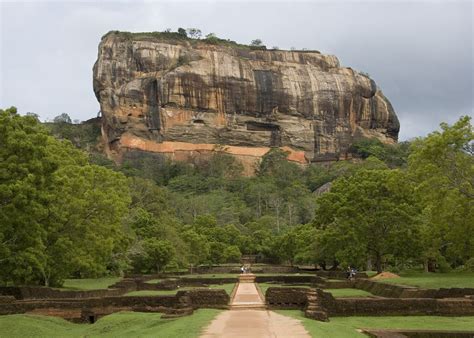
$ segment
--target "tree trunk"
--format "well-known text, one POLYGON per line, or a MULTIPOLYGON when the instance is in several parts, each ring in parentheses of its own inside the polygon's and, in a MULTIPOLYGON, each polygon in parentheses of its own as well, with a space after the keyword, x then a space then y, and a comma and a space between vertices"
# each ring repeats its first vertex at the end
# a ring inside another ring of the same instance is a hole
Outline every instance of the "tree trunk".
POLYGON ((382 258, 380 254, 381 253, 376 253, 376 263, 375 261, 376 265, 377 273, 379 273, 383 272, 382 265, 382 258))
POLYGON ((428 262, 428 272, 435 272, 436 270, 436 261, 432 259, 429 259, 428 262))
POLYGON ((369 257, 367 260, 366 267, 366 271, 371 271, 373 267, 372 264, 372 259, 369 257))
POLYGON ((44 286, 49 287, 50 283, 50 279, 48 275, 43 271, 40 273, 42 273, 44 281, 44 286))

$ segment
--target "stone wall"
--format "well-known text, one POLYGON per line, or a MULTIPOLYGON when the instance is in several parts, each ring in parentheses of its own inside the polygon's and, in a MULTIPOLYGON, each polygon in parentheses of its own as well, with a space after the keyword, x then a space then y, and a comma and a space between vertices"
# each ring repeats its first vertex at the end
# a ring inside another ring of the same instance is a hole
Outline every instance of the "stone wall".
POLYGON ((307 292, 309 288, 303 288, 281 287, 269 287, 265 294, 265 300, 267 307, 272 308, 295 309, 301 309, 305 307, 307 303, 307 292))
MULTIPOLYGON (((449 298, 445 299, 427 298, 335 298, 328 292, 318 292, 318 301, 321 307, 327 312, 329 316, 380 316, 403 315, 425 315, 470 316, 474 315, 474 299, 469 297, 463 298, 449 298)), ((304 309, 308 306, 307 293, 309 289, 305 288, 297 288, 285 287, 277 288, 269 287, 265 295, 267 304, 269 308, 294 309, 304 309)))
POLYGON ((320 283, 321 287, 325 289, 337 289, 348 288, 352 288, 354 287, 354 283, 353 281, 345 280, 330 280, 324 279, 324 283, 320 283))
POLYGON ((308 275, 280 275, 266 276, 262 276, 256 275, 255 282, 260 283, 275 282, 287 284, 307 284, 324 283, 324 280, 320 277, 308 275))
POLYGON ((474 300, 460 298, 454 299, 413 298, 345 298, 331 299, 325 296, 323 304, 330 316, 392 316, 403 315, 427 315, 470 316, 474 315, 474 300))
MULTIPOLYGON (((251 273, 295 273, 300 272, 298 268, 294 266, 276 265, 256 264, 251 266, 251 273)), ((221 265, 217 266, 200 266, 193 269, 193 272, 197 274, 202 274, 225 273, 241 273, 240 266, 230 265, 221 265)))
POLYGON ((141 281, 137 283, 136 290, 177 290, 181 287, 189 286, 196 287, 206 287, 209 285, 215 285, 231 283, 235 283, 238 281, 238 277, 232 278, 186 278, 182 278, 164 279, 159 281, 155 283, 146 283, 145 281, 141 281))
MULTIPOLYGON (((335 270, 336 271, 328 270, 318 270, 317 272, 316 270, 316 275, 327 278, 334 279, 347 279, 347 274, 345 271, 335 270)), ((368 275, 364 272, 359 272, 356 274, 356 278, 368 278, 368 275)))
POLYGON ((82 312, 90 313, 90 316, 96 318, 108 314, 120 311, 159 312, 170 314, 176 313, 183 309, 212 308, 227 308, 230 297, 224 290, 220 289, 211 290, 199 289, 200 290, 180 291, 175 295, 145 296, 125 296, 90 298, 54 299, 40 299, 16 300, 11 296, 2 297, 2 301, 0 301, 0 315, 24 313, 49 314, 55 315, 75 321, 80 321, 79 317, 83 317, 82 312))
POLYGON ((197 289, 195 290, 183 291, 179 291, 176 296, 178 297, 187 296, 190 300, 190 304, 192 304, 193 308, 227 308, 230 301, 230 297, 225 290, 221 289, 197 289))

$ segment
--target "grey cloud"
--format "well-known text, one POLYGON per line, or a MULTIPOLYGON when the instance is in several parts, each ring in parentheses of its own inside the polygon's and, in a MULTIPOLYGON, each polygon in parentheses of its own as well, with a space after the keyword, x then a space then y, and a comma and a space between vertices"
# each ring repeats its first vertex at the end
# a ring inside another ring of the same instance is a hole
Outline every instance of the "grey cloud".
POLYGON ((269 46, 307 48, 338 56, 342 64, 370 74, 391 101, 401 120, 401 139, 422 135, 435 129, 442 121, 453 122, 462 114, 473 114, 473 6, 471 1, 377 2, 373 1, 287 2, 191 2, 164 3, 160 2, 106 2, 97 4, 92 2, 73 2, 1 3, 0 106, 15 105, 23 112, 34 111, 46 120, 66 111, 74 118, 84 120, 94 116, 100 108, 92 91, 92 66, 96 58, 99 38, 109 30, 144 31, 159 31, 167 28, 198 27, 206 33, 213 32, 220 36, 244 43, 259 37, 269 46))

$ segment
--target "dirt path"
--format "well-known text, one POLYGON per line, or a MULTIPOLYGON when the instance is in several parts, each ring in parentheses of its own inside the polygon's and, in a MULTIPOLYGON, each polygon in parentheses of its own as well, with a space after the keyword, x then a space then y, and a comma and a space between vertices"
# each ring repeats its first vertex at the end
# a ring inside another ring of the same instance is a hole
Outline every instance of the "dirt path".
POLYGON ((255 307, 261 307, 263 310, 265 304, 263 299, 261 299, 256 287, 256 283, 239 283, 235 294, 231 304, 231 308, 247 308, 247 309, 255 307))
POLYGON ((231 306, 232 310, 223 312, 216 317, 205 330, 201 338, 263 338, 311 337, 300 322, 295 319, 262 309, 251 309, 258 307, 264 308, 264 302, 260 297, 256 287, 255 283, 240 283, 232 302, 231 306))

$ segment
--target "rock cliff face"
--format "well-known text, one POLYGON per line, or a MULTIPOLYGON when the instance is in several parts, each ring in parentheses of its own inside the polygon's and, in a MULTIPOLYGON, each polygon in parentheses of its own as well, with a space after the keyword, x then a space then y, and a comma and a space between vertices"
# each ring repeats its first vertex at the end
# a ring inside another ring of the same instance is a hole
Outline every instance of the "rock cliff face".
POLYGON ((390 103, 370 78, 349 68, 341 67, 336 57, 309 51, 253 50, 245 46, 226 44, 211 44, 203 40, 169 39, 160 35, 111 32, 104 36, 99 46, 98 60, 94 66, 94 90, 101 107, 103 118, 102 132, 108 155, 117 160, 130 151, 143 151, 157 153, 175 160, 189 161, 197 157, 203 157, 217 150, 232 154, 244 163, 247 173, 271 147, 280 147, 289 152, 288 159, 301 163, 347 158, 351 143, 359 137, 375 137, 386 143, 396 142, 400 125, 390 103))

